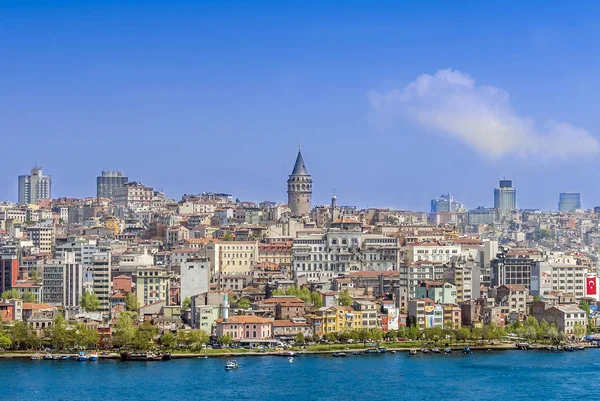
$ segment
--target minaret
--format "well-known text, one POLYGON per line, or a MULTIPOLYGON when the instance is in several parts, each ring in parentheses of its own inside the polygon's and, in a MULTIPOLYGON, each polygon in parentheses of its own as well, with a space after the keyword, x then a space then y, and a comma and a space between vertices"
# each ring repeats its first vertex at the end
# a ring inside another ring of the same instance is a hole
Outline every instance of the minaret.
POLYGON ((228 293, 226 292, 225 291, 224 296, 222 308, 222 313, 221 317, 222 317, 224 322, 228 322, 229 314, 229 308, 228 293))
POLYGON ((334 190, 334 194, 331 201, 331 221, 332 223, 336 221, 339 218, 340 212, 337 201, 337 198, 334 190))
POLYGON ((288 205, 290 208, 292 213, 299 216, 308 216, 312 207, 312 177, 307 172, 301 152, 299 147, 297 158, 292 173, 289 177, 287 182, 288 186, 288 205))

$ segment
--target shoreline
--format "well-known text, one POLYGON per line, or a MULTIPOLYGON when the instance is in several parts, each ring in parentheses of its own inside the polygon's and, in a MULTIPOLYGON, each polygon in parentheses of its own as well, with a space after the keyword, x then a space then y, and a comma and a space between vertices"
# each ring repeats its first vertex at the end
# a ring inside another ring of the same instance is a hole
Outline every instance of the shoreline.
MULTIPOLYGON (((171 359, 178 359, 203 358, 206 356, 208 358, 239 357, 249 356, 258 357, 282 357, 282 353, 287 351, 265 352, 241 352, 229 351, 231 352, 207 353, 206 355, 202 352, 196 353, 171 353, 171 359)), ((505 344, 473 345, 468 345, 472 351, 523 351, 516 347, 515 343, 505 344)), ((325 355, 342 352, 349 354, 358 351, 363 351, 367 348, 347 348, 343 349, 321 350, 306 350, 292 351, 297 354, 302 355, 325 355)), ((30 359, 36 352, 4 352, 0 354, 0 359, 30 359)), ((393 351, 398 352, 408 352, 413 349, 420 351, 424 346, 418 347, 386 347, 387 353, 393 351)), ((120 354, 116 353, 111 353, 107 355, 99 355, 99 359, 121 359, 120 354)), ((457 345, 448 347, 454 352, 461 352, 466 345, 457 345)), ((533 344, 533 348, 528 351, 544 351, 544 345, 533 344)), ((72 353, 52 353, 52 355, 76 355, 72 353)), ((586 344, 575 344, 584 346, 586 348, 596 348, 586 344)), ((43 352, 38 352, 40 354, 46 354, 43 352)))

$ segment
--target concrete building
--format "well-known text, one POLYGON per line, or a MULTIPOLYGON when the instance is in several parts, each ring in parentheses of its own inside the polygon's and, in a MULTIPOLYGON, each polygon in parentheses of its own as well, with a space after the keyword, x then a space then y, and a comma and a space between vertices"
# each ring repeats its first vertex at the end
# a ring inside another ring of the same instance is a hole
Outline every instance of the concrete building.
POLYGON ((102 171, 101 176, 97 176, 97 198, 103 198, 114 199, 114 191, 119 188, 122 188, 128 181, 128 177, 125 176, 123 172, 119 171, 102 171))
POLYGON ((51 199, 51 177, 43 174, 41 167, 36 166, 32 168, 30 175, 22 175, 18 177, 18 204, 30 204, 35 203, 39 200, 47 199, 51 199))
POLYGON ((138 268, 136 276, 136 292, 139 305, 146 305, 162 301, 166 301, 168 306, 169 296, 170 278, 166 269, 158 267, 145 267, 143 268, 138 268))
POLYGON ((212 273, 232 273, 249 274, 253 271, 254 267, 258 260, 258 243, 255 241, 223 241, 216 243, 210 243, 205 246, 206 254, 210 260, 212 273))
POLYGON ((554 323, 558 330, 567 334, 571 334, 574 332, 576 325, 580 325, 587 326, 587 317, 585 311, 581 310, 576 304, 566 304, 564 305, 558 305, 547 309, 543 312, 542 319, 550 324, 554 323))
POLYGON ((559 199, 558 208, 559 212, 572 212, 578 210, 582 208, 581 203, 580 197, 580 193, 559 193, 559 199))
POLYGON ((108 314, 110 311, 110 301, 109 299, 111 291, 112 276, 111 265, 111 252, 99 252, 93 255, 91 271, 92 275, 92 290, 97 296, 100 302, 99 312, 108 314))
POLYGON ((433 281, 422 281, 416 289, 416 298, 427 298, 432 299, 435 303, 446 304, 455 304, 457 301, 457 289, 455 285, 447 282, 446 283, 433 281))
POLYGON ((531 289, 531 273, 536 265, 536 261, 529 257, 508 257, 504 255, 501 255, 492 261, 490 275, 491 286, 496 287, 507 284, 523 285, 528 291, 531 289))
POLYGON ((154 198, 154 189, 137 182, 126 182, 122 187, 114 188, 112 192, 114 206, 134 209, 146 204, 148 204, 152 202, 154 198))
POLYGON ((18 279, 19 265, 17 254, 10 252, 0 253, 0 294, 5 291, 10 290, 16 283, 18 279))
POLYGON ((292 213, 299 216, 309 216, 312 206, 312 177, 308 174, 300 149, 299 149, 296 161, 292 173, 289 177, 287 183, 288 191, 288 205, 292 213))
POLYGON ((190 298, 195 295, 208 292, 210 288, 211 272, 210 263, 207 258, 194 258, 196 259, 191 259, 181 264, 181 298, 183 299, 190 298))
POLYGON ((512 180, 502 179, 499 183, 499 187, 494 190, 494 208, 498 210, 508 211, 517 209, 517 195, 516 188, 512 188, 512 180))
POLYGON ((39 253, 46 254, 51 254, 55 241, 55 229, 53 225, 42 224, 38 224, 38 225, 26 227, 26 231, 29 238, 32 242, 34 247, 38 248, 39 253))
POLYGON ((475 208, 477 209, 472 209, 468 211, 467 218, 468 224, 476 226, 481 225, 486 225, 493 224, 496 220, 496 213, 495 209, 480 207, 475 208))
POLYGON ((74 253, 66 253, 63 258, 58 260, 54 259, 46 260, 43 266, 43 295, 42 299, 44 303, 56 305, 61 305, 65 307, 79 307, 83 293, 83 270, 82 265, 75 262, 75 257, 74 253))

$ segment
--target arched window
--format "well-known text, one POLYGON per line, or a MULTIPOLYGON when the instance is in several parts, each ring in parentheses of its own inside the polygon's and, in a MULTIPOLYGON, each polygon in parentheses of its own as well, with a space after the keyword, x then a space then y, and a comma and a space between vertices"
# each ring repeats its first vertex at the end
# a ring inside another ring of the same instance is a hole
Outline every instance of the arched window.
POLYGON ((338 243, 339 242, 335 239, 333 239, 331 243, 333 244, 331 245, 337 245, 338 243))
POLYGON ((342 240, 342 245, 347 245, 347 240, 345 239, 342 240))

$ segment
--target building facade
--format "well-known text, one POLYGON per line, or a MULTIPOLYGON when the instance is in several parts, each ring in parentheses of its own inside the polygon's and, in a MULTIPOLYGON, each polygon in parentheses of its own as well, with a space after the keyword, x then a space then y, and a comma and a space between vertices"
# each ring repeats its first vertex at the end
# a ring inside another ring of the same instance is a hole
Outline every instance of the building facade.
POLYGON ((559 212, 572 212, 576 210, 581 209, 581 202, 579 193, 560 193, 559 198, 558 208, 559 212))
POLYGON ((51 199, 51 177, 43 174, 41 167, 36 166, 32 168, 30 175, 22 175, 18 177, 18 204, 30 204, 35 203, 39 200, 44 199, 51 199))
POLYGON ((115 190, 124 186, 128 181, 128 177, 125 176, 123 172, 119 171, 102 171, 101 176, 97 176, 97 198, 102 198, 113 199, 115 190))
POLYGON ((494 190, 494 208, 498 210, 503 210, 508 211, 517 209, 517 195, 516 188, 512 188, 512 180, 502 179, 499 183, 499 187, 494 190))

